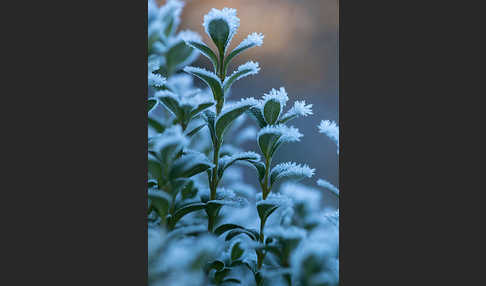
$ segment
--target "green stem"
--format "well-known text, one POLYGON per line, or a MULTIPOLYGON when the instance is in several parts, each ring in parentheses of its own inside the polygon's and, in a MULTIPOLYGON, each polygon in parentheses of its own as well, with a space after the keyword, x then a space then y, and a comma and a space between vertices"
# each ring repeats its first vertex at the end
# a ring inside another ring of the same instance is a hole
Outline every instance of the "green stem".
MULTIPOLYGON (((265 175, 263 181, 260 185, 261 185, 262 191, 262 196, 263 200, 265 200, 270 192, 270 187, 268 184, 268 180, 269 172, 271 164, 271 158, 266 158, 265 161, 265 175)), ((264 229, 266 220, 260 220, 260 228, 259 239, 260 243, 264 244, 264 229)), ((262 252, 258 253, 257 251, 257 269, 261 269, 265 255, 262 250, 262 252)))

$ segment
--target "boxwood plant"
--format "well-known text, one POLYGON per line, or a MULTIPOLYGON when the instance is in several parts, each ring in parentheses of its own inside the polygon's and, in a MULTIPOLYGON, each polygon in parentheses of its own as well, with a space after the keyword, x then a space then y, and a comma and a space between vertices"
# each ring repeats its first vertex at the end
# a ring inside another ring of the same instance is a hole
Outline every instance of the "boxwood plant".
MULTIPOLYGON (((203 27, 212 43, 204 43, 200 35, 190 30, 178 31, 184 2, 171 0, 160 6, 154 1, 148 0, 148 178, 147 182, 148 264, 148 285, 337 285, 339 281, 338 253, 339 212, 322 205, 322 192, 329 192, 339 197, 339 189, 323 179, 317 180, 316 186, 303 185, 297 181, 312 177, 315 170, 304 164, 292 162, 275 162, 275 155, 283 144, 298 144, 303 135, 289 123, 313 114, 312 105, 298 100, 288 109, 289 97, 284 87, 272 88, 261 95, 230 101, 230 89, 241 80, 260 71, 259 63, 249 61, 237 67, 232 66, 232 60, 250 48, 262 46, 264 36, 260 33, 251 33, 232 50, 230 44, 240 25, 236 10, 231 8, 213 9, 204 16, 203 27), (200 54, 206 57, 213 69, 209 70, 191 65, 200 54), (243 179, 243 168, 254 168, 256 187, 243 179), (259 150, 244 150, 239 146, 254 139, 259 150), (204 88, 195 88, 194 80, 200 81, 204 88)), ((339 129, 335 122, 322 121, 317 129, 335 141, 339 150, 339 129)))

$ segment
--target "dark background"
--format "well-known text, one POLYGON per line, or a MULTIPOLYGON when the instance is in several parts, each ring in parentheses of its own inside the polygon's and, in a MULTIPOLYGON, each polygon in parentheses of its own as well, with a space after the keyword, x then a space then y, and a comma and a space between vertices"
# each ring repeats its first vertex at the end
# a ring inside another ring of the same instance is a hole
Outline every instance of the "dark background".
MULTIPOLYGON (((483 285, 484 214, 482 153, 483 105, 484 84, 481 78, 484 59, 484 20, 482 7, 441 1, 341 1, 339 34, 340 168, 340 276, 342 285, 483 285)), ((147 88, 146 35, 146 1, 101 2, 88 0, 80 2, 4 2, 11 7, 3 9, 11 18, 4 17, 4 51, 3 110, 12 112, 3 112, 2 235, 2 257, 6 265, 1 278, 3 285, 28 285, 43 282, 52 285, 144 285, 147 277, 146 190, 146 92, 147 88)))

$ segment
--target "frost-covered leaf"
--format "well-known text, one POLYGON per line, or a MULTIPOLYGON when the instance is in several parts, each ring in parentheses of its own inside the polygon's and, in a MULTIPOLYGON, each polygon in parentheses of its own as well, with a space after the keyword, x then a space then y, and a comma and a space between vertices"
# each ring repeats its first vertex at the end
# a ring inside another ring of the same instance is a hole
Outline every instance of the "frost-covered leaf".
POLYGON ((277 181, 284 178, 295 180, 300 180, 306 177, 309 178, 313 176, 315 169, 310 169, 307 165, 303 165, 297 164, 293 162, 288 162, 284 163, 277 164, 271 171, 270 176, 270 184, 271 186, 277 181))
POLYGON ((184 6, 184 2, 177 0, 168 0, 166 4, 161 7, 159 13, 159 18, 163 23, 163 35, 167 38, 174 34, 180 22, 180 15, 184 6))
POLYGON ((190 30, 186 30, 180 32, 177 38, 174 39, 169 48, 166 52, 165 56, 166 60, 165 65, 168 75, 172 75, 174 72, 191 63, 197 58, 198 54, 191 46, 186 45, 183 39, 186 38, 190 38, 200 40, 200 36, 196 33, 190 30))
POLYGON ((221 208, 224 204, 221 200, 211 200, 206 203, 206 207, 205 209, 208 216, 216 217, 218 214, 221 208))
POLYGON ((198 189, 195 185, 193 180, 189 179, 187 183, 181 188, 180 192, 183 199, 186 199, 193 198, 197 195, 198 189))
POLYGON ((252 75, 254 75, 258 73, 260 69, 258 63, 256 62, 251 61, 239 66, 230 76, 226 77, 226 78, 223 83, 223 91, 225 95, 229 89, 235 81, 247 76, 252 75))
POLYGON ((180 158, 175 161, 172 168, 170 173, 170 177, 174 179, 175 178, 185 177, 186 178, 191 177, 197 174, 205 171, 210 168, 214 166, 206 157, 204 154, 196 152, 191 152, 191 153, 184 155, 180 158))
POLYGON ((158 119, 154 117, 149 115, 148 118, 148 123, 149 127, 153 128, 157 133, 163 133, 166 129, 166 127, 163 122, 162 122, 158 119))
POLYGON ((266 101, 263 108, 265 121, 269 124, 273 124, 277 121, 281 111, 281 107, 280 102, 274 99, 273 99, 266 101))
POLYGON ((230 241, 230 240, 238 235, 243 234, 247 235, 250 238, 255 241, 259 240, 258 239, 258 237, 254 233, 249 230, 245 229, 233 229, 226 235, 225 239, 226 241, 230 241))
POLYGON ((339 197, 339 189, 329 182, 323 179, 318 179, 317 182, 318 185, 322 187, 327 189, 328 190, 333 194, 338 197, 339 197))
POLYGON ((300 116, 306 116, 311 115, 313 114, 312 109, 312 104, 310 104, 306 105, 305 101, 295 101, 293 107, 283 115, 281 117, 278 123, 285 123, 300 116))
POLYGON ((225 132, 233 121, 239 116, 245 112, 251 107, 255 105, 258 102, 253 98, 246 98, 248 99, 243 99, 239 102, 225 108, 217 118, 215 125, 215 132, 216 136, 221 142, 225 132))
POLYGON ((191 117, 195 117, 196 116, 201 112, 210 107, 214 105, 214 102, 204 102, 202 103, 201 103, 195 108, 191 111, 191 117))
POLYGON ((243 255, 244 251, 245 250, 240 247, 241 242, 238 241, 232 245, 231 252, 231 259, 232 261, 236 261, 238 259, 243 255))
POLYGON ((170 112, 177 118, 179 118, 183 116, 183 111, 179 104, 179 100, 175 94, 169 91, 163 90, 165 91, 160 91, 155 94, 155 95, 170 112))
POLYGON ((171 197, 166 193, 162 191, 156 190, 149 190, 148 193, 148 197, 151 201, 151 205, 156 211, 158 213, 160 217, 164 218, 166 215, 168 211, 169 206, 171 202, 171 197))
POLYGON ((229 278, 222 281, 223 284, 233 283, 236 284, 241 284, 241 280, 234 278, 229 278))
POLYGON ((204 110, 204 115, 203 117, 206 122, 210 132, 211 139, 214 145, 217 141, 217 138, 215 129, 215 125, 216 115, 213 111, 207 110, 205 112, 204 110))
POLYGON ((207 205, 204 203, 197 202, 195 203, 191 203, 180 208, 176 210, 173 216, 170 221, 171 226, 175 226, 180 219, 184 216, 192 212, 204 209, 207 205))
POLYGON ((223 262, 219 260, 216 260, 214 261, 207 266, 206 271, 208 271, 212 269, 219 270, 223 269, 225 265, 224 262, 223 262))
POLYGON ((184 68, 185 73, 186 72, 192 74, 197 77, 204 81, 209 87, 211 90, 213 94, 214 100, 219 101, 223 99, 223 89, 222 84, 218 76, 216 74, 201 68, 188 66, 184 68))
POLYGON ((223 269, 216 271, 214 275, 214 279, 217 285, 222 283, 223 281, 230 272, 231 270, 230 268, 224 267, 223 269))
POLYGON ((261 162, 256 162, 251 161, 253 162, 249 162, 256 170, 258 174, 260 183, 264 178, 265 174, 265 165, 261 162))
POLYGON ((231 155, 232 156, 225 156, 219 159, 218 168, 218 175, 221 179, 223 173, 227 168, 233 164, 238 161, 256 162, 260 161, 260 155, 254 152, 248 151, 250 152, 243 152, 231 155))
MULTIPOLYGON (((151 148, 148 150, 154 152, 159 160, 163 166, 167 166, 171 165, 181 151, 189 142, 187 138, 183 135, 182 130, 180 126, 174 126, 167 129, 161 134, 151 138, 151 148)), ((164 168, 164 171, 167 171, 166 168, 164 168)))
POLYGON ((224 62, 224 66, 223 70, 225 75, 227 73, 227 69, 229 64, 233 58, 245 50, 255 46, 261 46, 263 43, 263 38, 264 38, 263 34, 259 33, 253 33, 249 35, 234 49, 234 50, 229 53, 224 62))
POLYGON ((223 8, 222 10, 214 9, 213 7, 209 13, 204 16, 204 20, 203 25, 207 34, 209 35, 215 44, 221 54, 224 54, 239 26, 240 22, 239 18, 236 16, 237 12, 236 9, 228 8, 223 8))
POLYGON ((262 201, 257 202, 257 208, 258 214, 262 223, 264 224, 267 219, 279 206, 279 205, 274 203, 274 202, 262 200, 262 201))
POLYGON ((159 184, 163 179, 164 179, 162 173, 162 167, 160 161, 153 155, 149 153, 148 156, 148 172, 152 177, 152 178, 156 179, 159 184))
MULTIPOLYGON (((326 135, 334 141, 338 147, 339 149, 339 128, 336 123, 337 122, 326 120, 322 120, 319 125, 318 128, 320 133, 322 133, 326 135)), ((338 152, 339 154, 339 150, 338 148, 338 152)))
POLYGON ((148 101, 148 112, 149 112, 155 107, 157 103, 157 99, 153 98, 149 98, 148 101))
POLYGON ((202 124, 198 126, 193 129, 185 134, 189 137, 191 137, 204 127, 206 126, 206 124, 202 124))
POLYGON ((219 226, 214 230, 214 234, 219 236, 220 235, 227 231, 234 229, 245 229, 245 228, 239 225, 233 224, 224 224, 219 226))
POLYGON ((300 139, 303 135, 299 132, 297 128, 292 127, 288 127, 284 125, 269 125, 259 130, 257 137, 259 146, 262 152, 266 158, 271 158, 280 145, 285 142, 295 142, 300 141, 300 139))
POLYGON ((160 74, 152 73, 154 72, 149 72, 148 75, 148 84, 150 87, 154 87, 158 88, 164 86, 167 82, 166 78, 161 76, 160 74))
POLYGON ((288 96, 286 91, 284 87, 280 87, 279 91, 273 88, 272 88, 269 93, 265 94, 262 101, 262 109, 265 120, 267 124, 272 125, 277 121, 279 117, 282 112, 283 108, 288 100, 288 96))
POLYGON ((248 112, 253 116, 251 117, 255 118, 260 128, 262 128, 266 126, 267 124, 264 118, 262 108, 263 107, 262 104, 257 104, 248 110, 248 112))
POLYGON ((202 41, 194 39, 184 39, 186 45, 198 50, 198 51, 209 59, 213 65, 214 70, 215 72, 217 71, 218 61, 216 54, 204 43, 202 41))

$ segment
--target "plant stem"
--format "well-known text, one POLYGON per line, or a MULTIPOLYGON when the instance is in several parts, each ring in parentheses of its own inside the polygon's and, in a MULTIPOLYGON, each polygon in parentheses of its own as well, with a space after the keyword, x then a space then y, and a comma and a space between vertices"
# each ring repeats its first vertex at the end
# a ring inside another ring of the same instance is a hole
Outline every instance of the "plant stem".
POLYGON ((262 197, 264 201, 270 192, 269 186, 268 185, 268 181, 269 171, 271 163, 271 158, 266 158, 265 163, 265 171, 264 182, 262 190, 262 197))
MULTIPOLYGON (((270 186, 268 186, 268 181, 269 171, 271 164, 271 157, 265 159, 265 175, 263 181, 263 183, 261 183, 262 192, 262 196, 263 200, 265 200, 270 192, 270 186)), ((260 243, 264 244, 264 228, 266 220, 260 220, 260 228, 259 239, 260 243)), ((260 253, 257 252, 257 269, 261 268, 263 263, 263 259, 265 258, 263 251, 260 253)))
POLYGON ((213 161, 214 167, 212 172, 212 176, 210 188, 210 200, 215 200, 216 198, 216 191, 218 183, 218 171, 219 151, 220 147, 218 141, 214 146, 213 157, 213 161))

